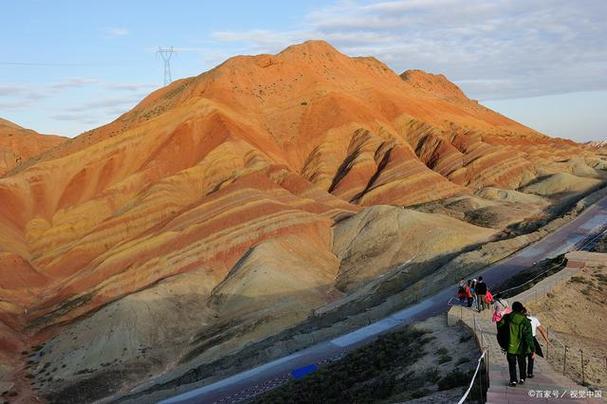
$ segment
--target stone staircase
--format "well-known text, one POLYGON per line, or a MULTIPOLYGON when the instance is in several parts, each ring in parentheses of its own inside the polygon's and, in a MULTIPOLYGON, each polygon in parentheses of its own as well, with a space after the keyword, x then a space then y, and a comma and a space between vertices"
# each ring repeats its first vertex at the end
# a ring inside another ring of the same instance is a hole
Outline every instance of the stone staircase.
MULTIPOLYGON (((527 379, 525 384, 514 387, 508 387, 509 378, 508 367, 505 355, 497 342, 496 336, 497 332, 495 323, 491 321, 491 310, 486 310, 480 313, 475 310, 459 306, 453 306, 448 313, 448 321, 450 325, 460 321, 467 325, 474 333, 480 347, 486 351, 486 362, 489 380, 489 388, 487 392, 487 402, 496 404, 509 403, 600 403, 606 402, 603 397, 607 392, 591 391, 558 372, 543 358, 535 357, 534 379, 527 379)), ((576 273, 577 269, 566 269, 539 283, 532 288, 510 299, 511 302, 518 300, 524 304, 534 299, 540 298, 553 288, 565 282, 576 273)))

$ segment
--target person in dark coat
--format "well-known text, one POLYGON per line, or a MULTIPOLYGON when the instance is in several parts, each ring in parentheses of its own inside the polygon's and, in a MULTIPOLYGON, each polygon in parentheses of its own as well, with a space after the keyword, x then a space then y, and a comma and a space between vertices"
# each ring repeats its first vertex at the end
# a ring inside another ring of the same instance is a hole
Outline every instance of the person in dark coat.
POLYGON ((487 287, 486 283, 484 281, 482 276, 480 276, 476 284, 475 291, 477 299, 477 308, 479 312, 489 307, 486 301, 487 287))

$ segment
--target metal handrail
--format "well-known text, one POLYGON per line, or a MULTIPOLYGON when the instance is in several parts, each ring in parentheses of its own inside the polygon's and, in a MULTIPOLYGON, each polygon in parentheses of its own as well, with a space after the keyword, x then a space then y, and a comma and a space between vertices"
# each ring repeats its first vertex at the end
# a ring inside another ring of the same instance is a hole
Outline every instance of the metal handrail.
POLYGON ((460 399, 457 404, 462 404, 467 398, 470 392, 471 391, 475 380, 481 365, 482 361, 486 355, 487 351, 483 351, 481 355, 478 360, 477 366, 468 388, 464 394, 460 399))
POLYGON ((529 283, 534 281, 547 273, 555 268, 556 267, 552 266, 551 267, 537 275, 534 278, 530 279, 519 285, 500 291, 497 292, 496 295, 501 295, 509 291, 518 289, 528 284, 529 283))
MULTIPOLYGON (((581 377, 581 383, 584 385, 586 381, 586 368, 589 363, 598 363, 600 368, 602 367, 605 373, 607 373, 607 357, 598 357, 594 355, 590 355, 582 349, 579 349, 579 356, 577 351, 568 349, 571 348, 557 337, 548 333, 548 339, 550 342, 555 341, 559 343, 561 347, 553 347, 557 352, 562 350, 563 353, 562 358, 562 374, 567 375, 568 368, 573 370, 576 377, 581 377), (579 362, 580 367, 577 366, 579 362), (574 362, 576 365, 572 365, 574 362)), ((557 354, 553 354, 553 356, 559 365, 554 368, 560 371, 560 361, 561 355, 557 354)))
POLYGON ((586 238, 575 244, 574 247, 579 250, 583 250, 586 246, 590 245, 600 238, 601 237, 607 232, 607 224, 603 224, 596 230, 594 234, 592 234, 586 238), (577 244, 582 243, 579 245, 577 244))

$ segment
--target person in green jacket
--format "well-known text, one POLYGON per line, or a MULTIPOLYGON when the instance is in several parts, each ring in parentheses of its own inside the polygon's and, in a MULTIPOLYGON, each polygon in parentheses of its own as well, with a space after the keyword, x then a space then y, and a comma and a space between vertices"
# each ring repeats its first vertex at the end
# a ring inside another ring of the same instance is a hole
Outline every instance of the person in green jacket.
POLYGON ((510 386, 514 387, 518 384, 524 384, 526 375, 526 359, 528 355, 534 355, 535 346, 533 341, 532 328, 530 321, 525 315, 525 307, 518 301, 513 303, 511 313, 503 316, 502 320, 498 324, 498 334, 504 334, 508 337, 504 347, 506 354, 509 368, 510 380, 510 386), (516 368, 518 362, 520 379, 517 379, 517 373, 516 368))

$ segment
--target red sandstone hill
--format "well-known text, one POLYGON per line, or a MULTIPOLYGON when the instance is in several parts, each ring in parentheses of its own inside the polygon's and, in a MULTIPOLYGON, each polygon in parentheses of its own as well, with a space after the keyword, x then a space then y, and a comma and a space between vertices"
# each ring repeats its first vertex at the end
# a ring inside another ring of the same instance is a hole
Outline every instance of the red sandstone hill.
MULTIPOLYGON (((487 240, 497 228, 482 228, 450 217, 372 205, 412 206, 453 197, 493 210, 501 203, 471 195, 480 190, 504 189, 508 198, 523 198, 510 191, 531 184, 546 195, 541 180, 554 174, 597 176, 592 153, 570 141, 550 138, 469 100, 457 86, 442 76, 409 70, 400 76, 375 58, 350 58, 323 41, 312 41, 289 47, 276 55, 237 56, 198 76, 177 81, 153 93, 115 121, 63 143, 0 179, 0 333, 13 351, 53 337, 44 358, 66 365, 38 387, 50 394, 59 391, 103 368, 113 358, 125 367, 141 360, 140 349, 145 344, 156 348, 152 367, 153 372, 183 354, 194 333, 236 327, 213 357, 236 349, 248 338, 260 338, 304 319, 313 308, 360 287, 372 278, 409 259, 421 263, 487 240), (372 265, 362 263, 361 257, 379 257, 372 265), (567 162, 574 154, 583 160, 567 162)), ((546 200, 528 202, 526 214, 536 213, 546 200)), ((561 183, 551 182, 555 195, 561 183)))
POLYGON ((42 135, 32 130, 23 128, 7 120, 0 118, 0 177, 28 159, 38 155, 55 146, 63 142, 65 138, 53 135, 42 135))

